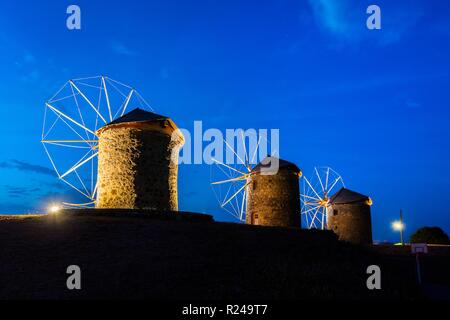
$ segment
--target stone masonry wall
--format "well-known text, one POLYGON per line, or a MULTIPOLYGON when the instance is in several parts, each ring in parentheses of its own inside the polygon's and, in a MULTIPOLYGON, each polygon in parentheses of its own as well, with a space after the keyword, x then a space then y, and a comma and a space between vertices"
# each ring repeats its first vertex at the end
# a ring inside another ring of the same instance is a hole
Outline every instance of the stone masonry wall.
POLYGON ((357 202, 359 203, 343 204, 334 204, 327 207, 327 228, 335 232, 338 236, 340 240, 342 240, 358 244, 372 244, 371 208, 370 206, 363 202, 357 202))
POLYGON ((247 186, 248 190, 246 224, 253 224, 269 226, 301 227, 300 215, 299 179, 297 174, 290 170, 280 170, 276 175, 267 175, 255 174, 251 176, 249 185, 247 186))
POLYGON ((171 141, 171 136, 160 132, 125 126, 125 127, 110 128, 102 132, 99 138, 98 177, 98 187, 97 208, 128 208, 178 211, 177 180, 177 173, 178 169, 177 162, 179 149, 182 141, 171 141))

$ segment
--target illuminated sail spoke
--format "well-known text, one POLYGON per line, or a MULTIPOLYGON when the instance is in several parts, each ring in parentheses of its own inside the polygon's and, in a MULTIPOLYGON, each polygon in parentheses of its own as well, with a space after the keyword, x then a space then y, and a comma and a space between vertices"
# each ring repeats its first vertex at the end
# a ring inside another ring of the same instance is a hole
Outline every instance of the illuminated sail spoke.
POLYGON ((336 189, 337 186, 344 187, 342 177, 332 169, 328 167, 315 167, 314 172, 310 179, 306 177, 302 178, 301 210, 302 216, 305 221, 308 228, 326 229, 326 210, 329 205, 332 194, 336 189))

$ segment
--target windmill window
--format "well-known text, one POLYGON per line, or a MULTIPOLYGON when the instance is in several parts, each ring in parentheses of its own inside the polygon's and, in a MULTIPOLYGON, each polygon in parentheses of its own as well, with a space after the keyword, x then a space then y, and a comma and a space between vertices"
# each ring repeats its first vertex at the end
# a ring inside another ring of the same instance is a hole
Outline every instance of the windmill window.
POLYGON ((254 191, 256 188, 256 181, 253 181, 253 186, 252 187, 254 191))
POLYGON ((333 209, 333 215, 338 215, 339 211, 337 209, 333 209))

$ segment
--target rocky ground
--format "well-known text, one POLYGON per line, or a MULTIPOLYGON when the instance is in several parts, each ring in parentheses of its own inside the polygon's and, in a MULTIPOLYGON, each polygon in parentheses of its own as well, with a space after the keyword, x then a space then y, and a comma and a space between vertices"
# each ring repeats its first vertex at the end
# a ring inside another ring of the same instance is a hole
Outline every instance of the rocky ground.
MULTIPOLYGON (((123 214, 118 216, 99 215, 91 216, 60 214, 56 215, 20 217, 0 216, 0 299, 136 299, 227 300, 258 299, 421 299, 428 293, 416 284, 415 259, 404 249, 400 255, 381 248, 376 249, 356 246, 338 242, 332 232, 263 227, 203 221, 161 220, 123 214), (380 265, 382 273, 382 290, 369 291, 366 286, 366 267, 373 264, 380 265), (66 290, 66 268, 70 265, 79 265, 82 272, 82 290, 66 290)), ((450 256, 449 251, 429 256, 430 260, 423 261, 424 280, 430 285, 447 286, 450 282, 447 274, 450 266, 450 256)))

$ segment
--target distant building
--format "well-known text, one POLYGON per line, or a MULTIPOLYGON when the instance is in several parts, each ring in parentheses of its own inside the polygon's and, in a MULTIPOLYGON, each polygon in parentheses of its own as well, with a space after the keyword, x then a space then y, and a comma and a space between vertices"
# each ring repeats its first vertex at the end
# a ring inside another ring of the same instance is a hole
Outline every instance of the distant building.
POLYGON ((97 208, 125 208, 136 209, 167 210, 174 211, 178 210, 177 181, 179 150, 184 142, 184 137, 170 118, 139 109, 135 109, 101 128, 97 132, 99 139, 98 175, 97 208))
POLYGON ((246 224, 270 226, 301 227, 300 212, 299 177, 302 175, 300 169, 294 164, 287 161, 272 157, 267 157, 253 169, 248 181, 247 192, 246 224), (279 167, 274 169, 269 169, 270 165, 274 161, 279 161, 279 167))
POLYGON ((329 199, 327 210, 327 229, 334 231, 338 236, 340 240, 342 240, 358 244, 372 244, 371 206, 372 204, 370 197, 361 194, 344 188, 342 188, 329 199))

